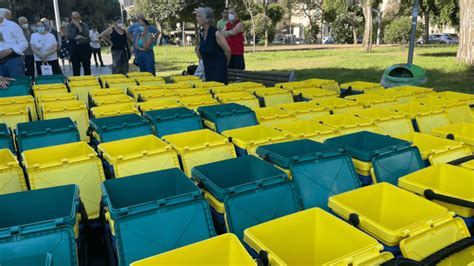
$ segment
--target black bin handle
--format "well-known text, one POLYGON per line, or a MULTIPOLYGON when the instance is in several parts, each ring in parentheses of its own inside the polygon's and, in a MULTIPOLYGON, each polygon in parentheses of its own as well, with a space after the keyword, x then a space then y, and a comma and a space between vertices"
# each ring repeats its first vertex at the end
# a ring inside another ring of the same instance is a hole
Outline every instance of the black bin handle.
POLYGON ((474 202, 466 200, 456 198, 436 193, 432 190, 427 188, 424 192, 424 197, 430 200, 436 200, 447 203, 457 205, 463 207, 470 208, 474 208, 474 202))

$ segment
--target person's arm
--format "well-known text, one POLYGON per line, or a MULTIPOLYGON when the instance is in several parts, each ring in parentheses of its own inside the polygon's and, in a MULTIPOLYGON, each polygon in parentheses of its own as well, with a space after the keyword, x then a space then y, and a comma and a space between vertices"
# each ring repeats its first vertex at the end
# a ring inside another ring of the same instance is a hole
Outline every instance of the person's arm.
POLYGON ((50 37, 51 37, 50 39, 52 40, 50 40, 53 45, 52 45, 50 49, 46 52, 45 56, 46 60, 48 56, 58 53, 57 52, 58 47, 55 36, 51 34, 50 37))
POLYGON ((70 23, 66 25, 66 38, 70 41, 75 41, 76 35, 76 29, 74 24, 70 23))
POLYGON ((231 57, 231 50, 224 36, 221 32, 217 31, 216 32, 216 41, 223 51, 225 55, 227 60, 227 64, 229 64, 231 57))
POLYGON ((13 23, 12 22, 12 27, 14 27, 13 33, 14 35, 15 42, 11 42, 7 44, 7 47, 11 49, 6 51, 8 53, 7 56, 14 52, 19 55, 23 55, 23 51, 25 51, 28 47, 28 43, 26 39, 22 29, 17 24, 13 23))
POLYGON ((229 36, 234 36, 244 31, 244 26, 242 22, 240 22, 231 30, 227 30, 223 31, 224 36, 228 37, 229 36))
POLYGON ((107 38, 107 40, 110 36, 110 33, 111 35, 113 29, 111 28, 113 27, 108 27, 108 28, 101 33, 100 32, 99 39, 103 38, 107 38))
POLYGON ((36 55, 40 58, 42 62, 46 62, 46 60, 47 56, 41 53, 38 48, 34 45, 34 41, 35 39, 33 36, 31 39, 31 49, 35 55, 36 55))
POLYGON ((75 25, 78 30, 78 36, 77 34, 76 39, 85 39, 89 37, 89 26, 85 23, 80 24, 79 23, 79 27, 75 24, 78 24, 78 23, 73 24, 75 25))
POLYGON ((145 51, 149 50, 152 45, 154 41, 154 39, 151 35, 149 38, 147 38, 144 44, 143 50, 147 50, 145 51))

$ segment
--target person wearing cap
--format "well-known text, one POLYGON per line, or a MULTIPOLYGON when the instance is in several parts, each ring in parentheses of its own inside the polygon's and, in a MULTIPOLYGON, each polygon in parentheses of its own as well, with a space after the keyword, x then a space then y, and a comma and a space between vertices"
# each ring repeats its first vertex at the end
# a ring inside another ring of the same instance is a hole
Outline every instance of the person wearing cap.
POLYGON ((7 19, 8 15, 12 13, 8 9, 0 8, 0 77, 15 78, 24 77, 25 73, 25 69, 22 56, 24 55, 24 51, 28 48, 28 43, 24 35, 22 28, 17 24, 7 19))
POLYGON ((229 65, 229 68, 234 69, 245 69, 244 50, 244 34, 243 36, 244 29, 244 25, 242 21, 238 18, 238 14, 235 8, 230 8, 228 11, 228 16, 229 20, 226 25, 224 30, 222 32, 226 39, 228 44, 231 49, 231 57, 229 65))
MULTIPOLYGON (((35 72, 35 65, 34 67, 35 62, 33 54, 33 52, 30 46, 28 46, 28 47, 24 52, 25 76, 29 76, 34 78, 35 72)), ((22 17, 18 18, 18 23, 21 27, 23 31, 25 37, 28 43, 30 43, 32 33, 31 27, 27 18, 22 16, 22 17)))

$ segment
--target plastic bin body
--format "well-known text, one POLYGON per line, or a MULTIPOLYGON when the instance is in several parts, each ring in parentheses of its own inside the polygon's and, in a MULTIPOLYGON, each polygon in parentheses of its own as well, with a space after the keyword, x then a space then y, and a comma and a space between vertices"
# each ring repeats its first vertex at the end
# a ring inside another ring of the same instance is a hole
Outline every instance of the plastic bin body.
POLYGON ((200 107, 205 106, 216 105, 220 103, 211 96, 191 96, 189 97, 184 97, 179 99, 178 102, 184 106, 195 111, 200 107))
POLYGON ((341 93, 345 93, 347 90, 351 89, 352 93, 350 94, 362 94, 369 91, 375 91, 384 90, 384 87, 377 83, 361 81, 355 81, 353 82, 345 83, 340 85, 341 91, 341 93))
POLYGON ((127 95, 123 94, 118 94, 116 95, 96 96, 93 99, 93 105, 96 106, 101 106, 112 105, 121 104, 134 103, 134 99, 131 97, 127 95))
POLYGON ((326 212, 318 208, 314 208, 283 217, 249 228, 245 232, 244 241, 253 249, 257 252, 264 251, 268 254, 269 265, 361 265, 375 259, 380 258, 379 262, 383 262, 394 257, 387 253, 380 253, 382 247, 376 240, 326 212))
POLYGON ((263 88, 259 89, 257 89, 254 93, 260 101, 260 106, 265 107, 269 107, 281 104, 293 102, 293 98, 291 93, 285 90, 280 89, 276 88, 263 88))
POLYGON ((178 97, 182 97, 201 96, 212 96, 209 91, 208 89, 198 88, 192 88, 188 89, 183 89, 175 90, 175 91, 178 96, 178 97))
POLYGON ((423 97, 430 94, 435 93, 435 91, 431 88, 420 87, 414 86, 399 86, 390 88, 401 92, 409 92, 414 93, 416 97, 423 97))
POLYGON ((45 76, 37 76, 35 79, 35 84, 51 84, 64 83, 65 81, 65 77, 62 75, 47 75, 45 76))
POLYGON ((296 103, 291 103, 279 105, 277 107, 284 110, 294 114, 297 119, 305 120, 312 119, 313 117, 325 115, 329 115, 330 113, 326 108, 318 106, 314 104, 305 102, 294 102, 296 103))
MULTIPOLYGON (((254 110, 258 108, 260 108, 259 100, 254 96, 249 93, 242 91, 240 92, 233 92, 219 93, 214 95, 215 98, 221 103, 234 103, 239 104, 245 106, 254 110)), ((223 87, 221 88, 225 88, 227 87, 223 87)))
MULTIPOLYGON (((248 82, 238 82, 230 83, 225 87, 234 87, 243 88, 243 90, 248 90, 253 91, 257 89, 264 88, 266 87, 261 83, 256 82, 252 82, 246 81, 248 82)), ((251 93, 253 93, 252 91, 251 93)))
POLYGON ((30 113, 28 107, 24 106, 8 105, 10 106, 0 106, 0 123, 2 123, 6 124, 9 128, 14 129, 18 123, 27 122, 31 121, 30 120, 30 113))
POLYGON ((10 149, 11 152, 14 153, 16 152, 12 137, 11 132, 7 125, 8 124, 0 123, 0 149, 10 149))
POLYGON ((105 84, 107 88, 120 88, 126 93, 129 87, 137 85, 136 81, 134 79, 128 78, 122 78, 118 79, 110 79, 106 80, 105 84))
POLYGON ((179 155, 184 172, 190 177, 192 168, 200 165, 228 159, 235 158, 236 156, 235 150, 233 144, 229 143, 228 139, 208 129, 199 130, 181 133, 164 136, 164 140, 172 145, 179 155))
POLYGON ((163 89, 159 88, 161 89, 156 89, 143 91, 139 91, 138 94, 138 101, 146 101, 144 102, 153 101, 160 101, 170 100, 177 101, 179 98, 175 91, 168 89, 163 89))
POLYGON ((106 82, 107 80, 118 79, 124 79, 127 77, 123 74, 107 74, 103 75, 99 75, 98 78, 98 79, 104 89, 106 86, 106 82))
POLYGON ((411 102, 412 103, 390 106, 391 110, 405 114, 411 118, 415 129, 418 132, 429 134, 432 128, 438 127, 450 124, 450 122, 446 113, 438 108, 428 106, 417 103, 411 102))
POLYGON ((469 123, 474 123, 474 115, 471 110, 468 104, 454 100, 448 98, 440 97, 436 94, 433 94, 426 97, 420 98, 413 100, 415 102, 442 110, 446 113, 447 116, 451 123, 460 123, 464 122, 469 123))
POLYGON ((113 141, 129 138, 131 138, 153 134, 152 128, 148 121, 144 118, 136 114, 128 114, 124 115, 110 117, 98 118, 94 118, 90 120, 91 130, 91 143, 98 145, 99 143, 103 143, 113 141))
MULTIPOLYGON (((129 78, 135 78, 150 77, 154 77, 153 74, 152 74, 148 72, 131 72, 124 74, 129 78)), ((158 78, 160 78, 159 76, 158 78)))
POLYGON ((384 90, 379 90, 369 91, 366 93, 372 94, 376 94, 383 97, 396 99, 397 100, 399 104, 409 103, 410 102, 414 99, 416 99, 416 96, 414 92, 406 91, 401 91, 394 89, 386 89, 384 90))
POLYGON ((0 149, 0 195, 5 194, 23 191, 27 190, 27 188, 24 176, 23 171, 14 155, 9 149, 0 149))
POLYGON ((204 124, 211 129, 219 133, 223 131, 238 128, 257 125, 258 124, 256 116, 254 111, 247 107, 233 103, 225 104, 202 107, 198 108, 198 111, 204 120, 204 124))
POLYGON ((359 109, 363 108, 363 106, 353 101, 340 98, 328 98, 324 99, 317 99, 310 101, 331 111, 332 114, 338 114, 350 112, 350 111, 359 109))
POLYGON ((82 102, 76 101, 70 101, 66 102, 54 102, 44 104, 42 112, 43 118, 45 120, 49 119, 69 117, 76 125, 80 135, 81 140, 86 141, 90 140, 88 135, 87 137, 87 131, 89 127, 89 117, 86 105, 82 102))
MULTIPOLYGON (((38 120, 37 107, 36 109, 35 101, 33 97, 29 95, 25 96, 21 96, 11 97, 0 98, 0 112, 8 112, 9 110, 13 110, 17 108, 27 108, 33 121, 38 120), (8 109, 10 108, 8 107, 12 108, 14 109, 8 109)), ((16 127, 11 127, 14 128, 16 127)))
POLYGON ((387 109, 379 108, 371 108, 367 109, 361 109, 349 112, 351 114, 361 118, 366 119, 372 122, 377 127, 377 131, 381 134, 387 135, 394 136, 413 133, 414 129, 413 125, 411 121, 408 117, 403 114, 398 113, 387 109))
POLYGON ((68 80, 68 82, 85 81, 97 80, 96 81, 99 79, 95 76, 89 75, 85 75, 83 76, 71 76, 67 78, 68 80))
MULTIPOLYGON (((446 98, 457 101, 462 102, 469 105, 474 105, 474 97, 473 95, 468 93, 464 93, 449 91, 444 91, 442 92, 438 92, 436 95, 437 96, 441 98, 446 98)), ((431 95, 434 96, 436 96, 435 95, 431 95)))
POLYGON ((126 104, 118 104, 95 107, 91 108, 91 113, 94 118, 98 118, 114 116, 129 114, 137 114, 139 115, 140 113, 137 107, 133 103, 130 103, 126 104))
POLYGON ((92 90, 99 89, 101 88, 99 83, 98 80, 92 80, 88 81, 78 81, 68 82, 68 85, 70 92, 76 94, 80 100, 87 103, 88 101, 88 96, 90 91, 92 90))
POLYGON ((362 131, 378 132, 376 126, 369 120, 351 115, 343 113, 344 114, 339 114, 322 116, 314 117, 313 120, 322 124, 333 128, 339 131, 340 135, 344 135, 362 131))
POLYGON ((165 92, 172 93, 172 91, 171 90, 161 89, 161 87, 156 85, 136 85, 138 86, 133 86, 128 88, 128 94, 132 96, 136 102, 137 101, 140 99, 140 95, 144 93, 145 94, 150 93, 148 94, 153 94, 153 92, 159 93, 161 90, 161 92, 165 92))
POLYGON ((104 159, 104 166, 108 176, 117 178, 172 168, 179 167, 179 164, 176 152, 171 147, 154 135, 148 135, 146 136, 138 137, 103 143, 98 146, 98 151, 104 159))
POLYGON ((275 126, 279 124, 287 123, 296 121, 297 119, 294 113, 281 109, 275 106, 273 107, 268 107, 256 109, 255 112, 258 121, 260 125, 273 126, 275 126))
POLYGON ((5 261, 0 261, 1 265, 6 266, 28 265, 47 266, 53 266, 52 257, 51 253, 43 253, 45 254, 40 254, 36 255, 21 257, 16 259, 5 261))
POLYGON ((329 90, 317 88, 307 88, 299 91, 296 91, 292 94, 299 94, 304 101, 316 100, 318 99, 320 100, 325 99, 334 98, 339 96, 339 93, 333 90, 329 90))
POLYGON ((26 151, 22 155, 24 164, 31 189, 37 189, 53 187, 71 184, 77 184, 81 193, 81 198, 85 206, 89 218, 93 219, 99 217, 100 187, 100 183, 106 179, 103 170, 101 161, 97 156, 93 149, 84 142, 66 144, 26 151))
POLYGON ((66 93, 68 92, 67 88, 65 84, 60 83, 58 84, 47 84, 37 85, 33 85, 33 88, 34 96, 37 97, 41 95, 49 94, 66 93))
POLYGON ((462 142, 470 146, 474 152, 474 123, 457 123, 450 125, 433 128, 432 134, 439 137, 451 139, 462 142))
POLYGON ((60 103, 69 102, 74 102, 78 100, 78 98, 76 94, 72 93, 58 93, 56 94, 46 94, 36 97, 37 105, 36 103, 37 108, 37 112, 40 118, 42 118, 42 111, 44 104, 49 103, 57 103, 62 102, 60 103))
MULTIPOLYGON (((137 77, 135 78, 136 82, 140 85, 145 85, 149 86, 160 85, 165 84, 164 78, 153 76, 145 77, 137 77)), ((140 72, 143 73, 145 72, 140 72)))
POLYGON ((303 121, 296 121, 288 123, 275 125, 274 127, 279 130, 280 130, 295 139, 310 139, 318 142, 322 142, 327 139, 338 136, 339 134, 337 130, 333 128, 316 122, 311 120, 307 120, 303 121))
POLYGON ((398 102, 396 99, 377 95, 378 94, 372 93, 366 93, 368 94, 363 94, 345 97, 345 99, 353 100, 354 101, 358 103, 363 105, 365 108, 376 107, 387 107, 398 104, 398 102))
POLYGON ((211 91, 213 90, 211 89, 224 87, 227 86, 223 83, 212 81, 206 81, 208 82, 203 82, 197 83, 193 86, 196 88, 202 88, 209 89, 211 91))
POLYGON ((190 131, 199 130, 203 128, 201 120, 199 116, 193 111, 189 109, 182 107, 178 107, 176 108, 172 108, 145 112, 144 116, 153 126, 155 133, 158 137, 162 137, 167 135, 186 132, 190 131))
POLYGON ((174 100, 164 100, 162 101, 157 101, 139 102, 137 105, 140 111, 143 113, 156 110, 166 109, 173 108, 177 108, 182 106, 181 104, 174 100))
POLYGON ((187 81, 193 81, 200 80, 200 78, 196 76, 190 75, 186 75, 188 76, 171 76, 170 78, 173 83, 177 83, 187 81))

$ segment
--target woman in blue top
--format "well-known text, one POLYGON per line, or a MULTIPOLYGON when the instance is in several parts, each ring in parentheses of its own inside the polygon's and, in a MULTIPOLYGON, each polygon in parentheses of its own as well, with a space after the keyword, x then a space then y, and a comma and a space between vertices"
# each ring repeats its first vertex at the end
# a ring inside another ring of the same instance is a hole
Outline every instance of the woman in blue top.
POLYGON ((213 12, 211 8, 207 7, 201 7, 195 10, 197 23, 203 28, 200 33, 199 48, 195 50, 199 58, 203 60, 205 77, 207 81, 214 81, 226 84, 228 83, 227 68, 231 55, 231 51, 224 36, 219 32, 217 28, 211 25, 213 18, 213 12))
POLYGON ((147 20, 143 19, 144 20, 140 20, 140 27, 139 25, 140 34, 136 37, 134 46, 137 51, 137 56, 136 60, 140 70, 140 72, 149 72, 155 75, 155 61, 153 49, 154 40, 154 36, 148 31, 149 23, 147 20))

